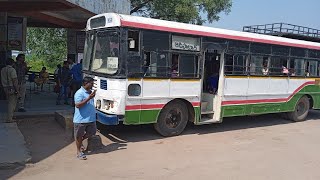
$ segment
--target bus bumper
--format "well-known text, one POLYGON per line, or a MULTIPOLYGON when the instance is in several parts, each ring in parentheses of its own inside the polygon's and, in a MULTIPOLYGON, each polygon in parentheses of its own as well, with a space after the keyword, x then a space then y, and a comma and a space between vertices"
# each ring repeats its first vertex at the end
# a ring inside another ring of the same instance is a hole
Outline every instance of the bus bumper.
POLYGON ((99 111, 97 111, 97 118, 98 122, 99 122, 105 125, 118 125, 119 123, 119 119, 117 115, 106 114, 99 111))

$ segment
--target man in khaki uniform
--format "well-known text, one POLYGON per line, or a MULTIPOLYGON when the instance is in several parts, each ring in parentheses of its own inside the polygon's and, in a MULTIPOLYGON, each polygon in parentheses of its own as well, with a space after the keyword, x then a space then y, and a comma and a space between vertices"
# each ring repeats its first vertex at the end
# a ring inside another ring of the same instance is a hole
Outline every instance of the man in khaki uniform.
POLYGON ((18 54, 17 58, 16 59, 15 69, 16 69, 17 76, 19 88, 17 89, 19 93, 19 104, 18 111, 21 112, 25 112, 24 105, 25 101, 26 89, 26 75, 28 71, 31 68, 27 67, 27 63, 25 61, 25 55, 23 54, 18 54))
POLYGON ((1 82, 5 92, 8 102, 8 113, 6 122, 11 123, 9 122, 13 122, 13 114, 15 110, 17 102, 17 98, 19 94, 17 90, 18 90, 18 83, 16 70, 13 68, 14 60, 10 58, 6 60, 6 67, 2 68, 1 73, 1 82))

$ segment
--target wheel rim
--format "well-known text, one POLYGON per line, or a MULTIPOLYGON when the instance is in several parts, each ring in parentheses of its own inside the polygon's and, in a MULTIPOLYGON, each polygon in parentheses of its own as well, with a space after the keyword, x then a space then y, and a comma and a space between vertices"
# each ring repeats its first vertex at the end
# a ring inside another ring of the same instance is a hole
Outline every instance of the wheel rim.
POLYGON ((178 109, 174 109, 170 110, 166 117, 165 123, 166 121, 166 126, 170 128, 175 128, 179 125, 182 120, 182 112, 178 109))
POLYGON ((307 109, 306 108, 306 104, 303 102, 299 102, 301 103, 298 103, 296 110, 298 116, 299 116, 303 115, 306 111, 307 109))

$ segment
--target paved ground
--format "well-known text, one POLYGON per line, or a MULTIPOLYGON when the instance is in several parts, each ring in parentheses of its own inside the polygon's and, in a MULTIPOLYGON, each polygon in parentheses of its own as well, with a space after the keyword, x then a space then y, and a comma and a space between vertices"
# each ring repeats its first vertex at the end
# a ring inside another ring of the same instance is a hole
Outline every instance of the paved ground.
POLYGON ((69 133, 65 132, 51 119, 33 120, 23 121, 19 126, 26 138, 32 153, 32 163, 26 167, 14 170, 0 171, 0 179, 8 178, 17 179, 120 179, 164 179, 168 180, 185 179, 240 179, 247 180, 268 179, 299 180, 320 179, 320 158, 319 153, 320 145, 319 141, 320 137, 320 112, 313 111, 305 122, 297 123, 292 123, 273 115, 254 117, 227 119, 224 123, 204 126, 189 126, 181 136, 169 138, 160 138, 150 126, 120 126, 103 129, 101 136, 103 140, 104 148, 89 155, 87 161, 80 161, 75 158, 75 148, 69 133))
MULTIPOLYGON (((33 84, 27 83, 27 89, 25 103, 25 109, 28 111, 23 113, 19 112, 15 112, 15 116, 19 119, 32 117, 37 116, 41 116, 39 115, 46 116, 52 114, 57 110, 73 110, 73 107, 66 105, 56 105, 56 100, 57 96, 56 94, 52 92, 53 85, 50 85, 50 89, 49 90, 49 85, 45 85, 43 91, 40 91, 35 85, 35 88, 33 84)), ((6 101, 0 100, 0 110, 1 120, 5 117, 3 113, 7 111, 6 101)))
POLYGON ((27 111, 26 113, 20 113, 18 112, 14 114, 19 118, 31 117, 35 115, 43 115, 45 116, 49 114, 53 114, 57 110, 63 110, 68 109, 66 110, 71 110, 74 108, 73 107, 65 105, 61 105, 57 106, 56 101, 57 95, 51 91, 53 87, 51 84, 50 91, 48 85, 44 87, 44 91, 34 91, 33 88, 34 88, 32 84, 30 86, 28 83, 27 88, 28 89, 32 88, 30 89, 33 91, 27 90, 27 92, 25 106, 25 107, 27 111))
POLYGON ((16 123, 0 123, 0 135, 1 139, 0 144, 0 169, 6 168, 12 168, 18 166, 23 165, 31 159, 31 157, 28 150, 25 145, 25 141, 23 136, 17 126, 16 123))
MULTIPOLYGON (((27 148, 25 146, 25 141, 20 131, 15 123, 2 123, 6 120, 7 106, 6 101, 2 100, 0 102, 0 138, 1 136, 0 145, 0 169, 7 168, 11 168, 23 164, 30 159, 27 148)), ((28 112, 22 113, 16 112, 14 116, 19 120, 24 119, 30 117, 39 117, 44 118, 54 114, 55 110, 74 110, 71 106, 62 105, 58 106, 55 105, 56 94, 49 91, 49 86, 44 87, 45 92, 27 91, 25 107, 28 112)), ((34 86, 27 85, 28 89, 29 88, 34 86)))

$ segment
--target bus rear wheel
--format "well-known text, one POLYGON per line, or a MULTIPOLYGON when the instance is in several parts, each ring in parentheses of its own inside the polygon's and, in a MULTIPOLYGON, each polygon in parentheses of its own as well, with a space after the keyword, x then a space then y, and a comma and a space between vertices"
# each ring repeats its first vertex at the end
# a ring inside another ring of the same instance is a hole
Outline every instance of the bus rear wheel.
POLYGON ((306 118, 308 114, 310 106, 309 100, 307 96, 302 96, 297 103, 294 111, 287 114, 289 119, 296 122, 304 121, 306 118))
POLYGON ((165 106, 161 111, 158 118, 157 122, 154 126, 156 131, 163 136, 167 137, 174 136, 181 134, 182 132, 185 128, 187 124, 188 120, 188 111, 186 106, 183 102, 179 101, 173 101, 165 106))

